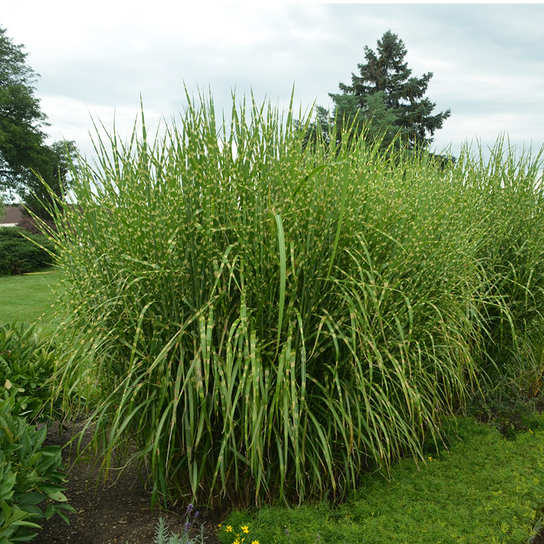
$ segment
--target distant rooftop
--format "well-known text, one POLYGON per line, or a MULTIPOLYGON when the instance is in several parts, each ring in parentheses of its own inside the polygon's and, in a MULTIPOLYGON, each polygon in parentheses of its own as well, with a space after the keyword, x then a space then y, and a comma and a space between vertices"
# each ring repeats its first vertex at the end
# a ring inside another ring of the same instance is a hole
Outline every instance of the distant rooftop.
POLYGON ((0 219, 0 227, 15 226, 22 220, 22 209, 20 205, 9 205, 5 207, 6 215, 0 219))

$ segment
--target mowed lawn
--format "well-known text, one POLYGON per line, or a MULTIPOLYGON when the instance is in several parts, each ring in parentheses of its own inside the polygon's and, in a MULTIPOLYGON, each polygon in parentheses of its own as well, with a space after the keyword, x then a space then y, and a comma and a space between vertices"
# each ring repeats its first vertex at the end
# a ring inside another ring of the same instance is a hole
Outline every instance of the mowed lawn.
POLYGON ((55 299, 54 289, 58 278, 57 272, 52 269, 48 271, 18 276, 0 276, 0 324, 13 321, 34 323, 45 313, 50 311, 55 299))

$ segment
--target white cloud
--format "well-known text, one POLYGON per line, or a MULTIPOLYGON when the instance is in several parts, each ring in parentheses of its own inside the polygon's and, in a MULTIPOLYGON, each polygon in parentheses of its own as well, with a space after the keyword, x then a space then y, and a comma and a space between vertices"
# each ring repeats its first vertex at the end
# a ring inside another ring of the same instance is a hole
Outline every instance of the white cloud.
POLYGON ((92 129, 89 112, 111 127, 115 110, 118 127, 128 133, 139 110, 139 98, 142 93, 149 123, 170 117, 185 106, 184 83, 191 93, 211 87, 218 108, 230 109, 232 89, 236 88, 238 97, 253 89, 258 101, 266 98, 285 109, 295 84, 295 103, 309 109, 314 101, 326 106, 330 104, 328 93, 338 92, 338 82, 350 83, 351 72, 357 72, 357 63, 364 62, 364 45, 376 49, 376 41, 390 28, 406 43, 408 64, 416 77, 430 71, 435 72, 428 89, 428 97, 437 104, 436 111, 452 108, 452 115, 436 135, 436 142, 458 146, 476 135, 494 142, 500 131, 507 130, 514 141, 544 144, 544 115, 541 105, 544 75, 544 5, 428 4, 269 4, 173 3, 168 0, 156 0, 151 4, 138 0, 97 0, 85 7, 63 0, 17 2, 10 0, 2 8, 2 24, 16 43, 23 43, 29 53, 28 62, 41 76, 36 89, 44 112, 50 117, 52 138, 74 139, 85 153, 90 153, 86 133, 92 129))

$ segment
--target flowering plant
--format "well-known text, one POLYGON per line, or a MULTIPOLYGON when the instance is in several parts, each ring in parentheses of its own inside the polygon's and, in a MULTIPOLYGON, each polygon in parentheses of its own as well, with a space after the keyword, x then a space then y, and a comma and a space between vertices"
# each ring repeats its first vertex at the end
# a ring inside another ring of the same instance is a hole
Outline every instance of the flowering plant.
POLYGON ((255 538, 251 533, 250 524, 240 525, 239 529, 235 529, 232 525, 225 525, 219 524, 218 528, 220 531, 222 537, 222 541, 231 544, 260 544, 259 540, 255 538))

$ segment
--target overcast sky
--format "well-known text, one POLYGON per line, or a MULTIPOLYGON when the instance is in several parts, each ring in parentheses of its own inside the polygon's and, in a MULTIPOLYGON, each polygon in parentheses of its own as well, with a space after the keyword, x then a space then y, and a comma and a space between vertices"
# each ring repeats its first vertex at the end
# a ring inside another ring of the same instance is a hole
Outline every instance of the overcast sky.
POLYGON ((140 92, 143 98, 148 122, 154 127, 160 118, 170 119, 185 106, 184 83, 191 93, 211 89, 217 109, 230 110, 232 89, 240 100, 252 90, 259 101, 266 99, 285 109, 294 85, 296 105, 307 111, 314 103, 330 107, 329 92, 338 92, 338 82, 351 83, 351 75, 364 60, 364 45, 376 50, 376 42, 389 28, 403 40, 408 51, 406 59, 415 76, 434 72, 426 94, 436 105, 435 113, 451 107, 452 115, 434 137, 437 152, 449 147, 455 156, 464 142, 481 141, 483 147, 492 146, 499 135, 506 132, 512 144, 540 149, 544 143, 544 4, 324 4, 312 3, 238 4, 126 0, 94 0, 90 3, 59 0, 0 0, 0 22, 14 42, 26 46, 28 64, 41 75, 35 91, 51 124, 48 131, 52 138, 73 140, 89 159, 93 154, 88 133, 93 132, 91 115, 110 128, 115 115, 117 130, 124 138, 130 131, 139 109, 140 92))

